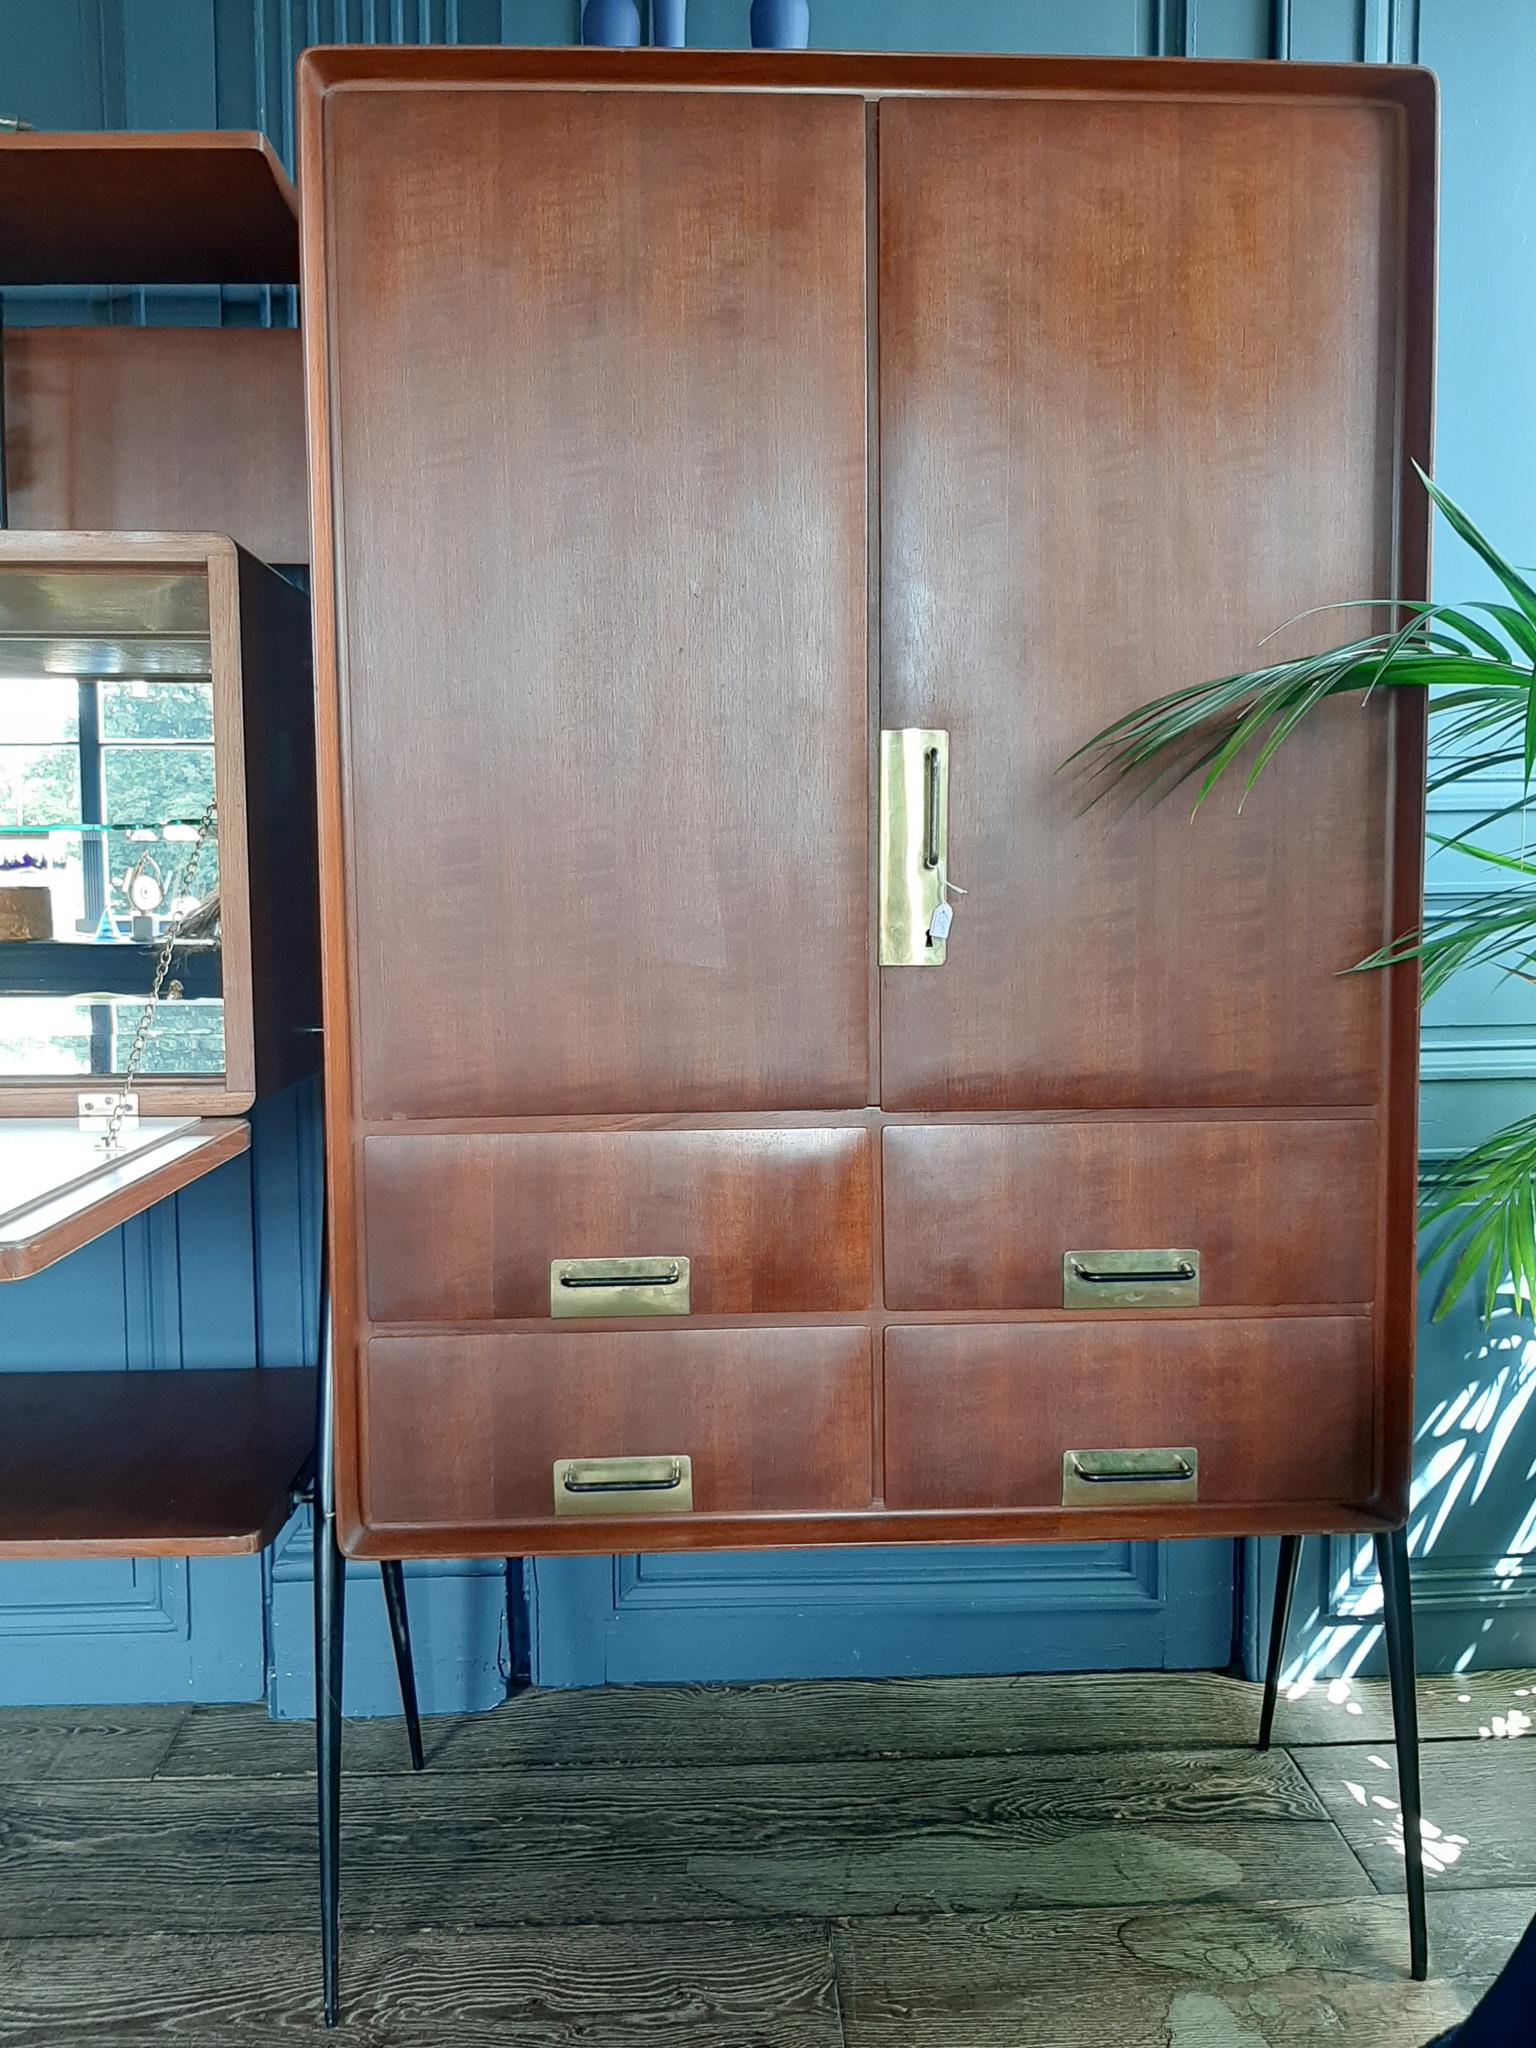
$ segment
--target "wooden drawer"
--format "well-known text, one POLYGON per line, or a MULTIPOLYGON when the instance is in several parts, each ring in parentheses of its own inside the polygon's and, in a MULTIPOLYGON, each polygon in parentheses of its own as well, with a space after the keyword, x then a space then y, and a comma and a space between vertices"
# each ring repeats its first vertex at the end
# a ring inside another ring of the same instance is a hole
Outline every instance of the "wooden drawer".
POLYGON ((1189 1446, 1198 1450, 1198 1502, 1206 1504, 1272 1502, 1362 1502, 1373 1488, 1374 1386, 1370 1322, 1363 1318, 1293 1318, 890 1328, 885 1335, 886 1500, 891 1509, 1062 1507, 1063 1457, 1069 1451, 1189 1446))
POLYGON ((883 1135, 886 1303, 895 1310, 1001 1310, 1063 1307, 1063 1254, 1082 1250, 1178 1248, 1200 1252, 1200 1307, 1364 1305, 1374 1294, 1377 1126, 1370 1119, 1202 1120, 1074 1121, 985 1125, 888 1126, 883 1135))
POLYGON ((691 1261, 691 1302, 694 1315, 841 1313, 867 1308, 871 1293, 869 1136, 862 1128, 811 1128, 370 1136, 363 1145, 369 1312, 376 1321, 466 1320, 548 1316, 552 1259, 683 1256, 691 1261))
POLYGON ((551 1518, 556 1460, 686 1455, 691 1460, 694 1514, 865 1509, 872 1485, 870 1338, 861 1328, 689 1330, 374 1337, 366 1348, 364 1510, 372 1524, 486 1526, 551 1518))

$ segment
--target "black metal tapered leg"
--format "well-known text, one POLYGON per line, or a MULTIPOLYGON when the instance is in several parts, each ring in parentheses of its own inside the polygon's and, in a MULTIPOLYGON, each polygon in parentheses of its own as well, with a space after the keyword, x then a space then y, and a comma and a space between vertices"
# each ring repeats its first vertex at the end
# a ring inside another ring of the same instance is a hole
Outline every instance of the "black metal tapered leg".
POLYGON ((424 1769, 424 1755, 411 1647, 402 1561, 386 1560, 381 1563, 381 1573, 412 1767, 416 1772, 424 1769))
POLYGON ((337 2025, 339 1998, 339 1882, 344 1588, 346 1570, 336 1544, 334 1520, 317 1507, 315 1521, 316 1711, 319 1857, 324 2015, 327 2028, 337 2025))
POLYGON ((315 1607, 315 1677, 318 1846, 320 1889, 324 2023, 328 2029, 337 2025, 339 2009, 339 1912, 341 1767, 345 1564, 337 1542, 334 1449, 333 1330, 322 1226, 319 1385, 313 1514, 313 1576, 315 1607))
POLYGON ((1429 1970, 1420 1783, 1416 1680, 1410 1574, 1405 1528, 1375 1536, 1376 1557, 1383 1588, 1385 1631, 1393 1709, 1400 1807, 1403 1829, 1412 1978, 1423 1981, 1429 1970))
POLYGON ((509 1664, 508 1677, 508 1697, 530 1690, 532 1645, 528 1602, 524 1569, 525 1559, 509 1557, 506 1561, 507 1577, 509 1664))
POLYGON ((1258 1750, 1267 1751, 1270 1747, 1278 1694, 1278 1687, 1297 1575, 1301 1542, 1299 1535, 1285 1535, 1280 1538, 1280 1546, 1258 1739, 1258 1750))

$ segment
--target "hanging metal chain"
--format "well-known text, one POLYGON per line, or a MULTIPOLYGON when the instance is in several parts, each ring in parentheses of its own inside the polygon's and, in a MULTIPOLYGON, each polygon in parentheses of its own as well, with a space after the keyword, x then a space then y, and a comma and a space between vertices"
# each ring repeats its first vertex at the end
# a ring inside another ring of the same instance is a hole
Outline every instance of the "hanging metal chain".
MULTIPOLYGON (((99 1149, 112 1152, 117 1146, 152 1024, 182 931, 193 905, 174 915, 165 933, 155 963, 149 995, 139 1017, 124 1069, 120 1088, 117 1092, 99 1149)), ((188 895, 216 816, 216 798, 211 797, 198 824, 197 835, 173 897, 188 895)))

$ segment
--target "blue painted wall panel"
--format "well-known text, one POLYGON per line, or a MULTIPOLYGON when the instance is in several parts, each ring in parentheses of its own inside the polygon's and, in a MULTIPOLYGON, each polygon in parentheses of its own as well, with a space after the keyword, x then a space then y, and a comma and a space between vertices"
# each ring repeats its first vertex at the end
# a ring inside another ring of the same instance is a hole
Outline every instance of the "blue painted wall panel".
POLYGON ((904 1676, 1032 1670, 1198 1668, 1226 1665, 1233 1640, 1231 1544, 1036 1546, 1022 1549, 945 1546, 537 1560, 532 1569, 536 1621, 533 1676, 539 1684, 723 1682, 796 1677, 904 1676))

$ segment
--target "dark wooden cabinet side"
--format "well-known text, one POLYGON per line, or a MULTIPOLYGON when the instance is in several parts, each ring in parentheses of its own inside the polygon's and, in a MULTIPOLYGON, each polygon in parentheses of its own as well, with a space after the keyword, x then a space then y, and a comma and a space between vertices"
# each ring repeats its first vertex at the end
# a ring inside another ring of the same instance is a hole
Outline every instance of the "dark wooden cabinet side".
POLYGON ((250 883, 250 971, 254 997, 255 1086, 257 1094, 271 1094, 317 1069, 321 1058, 318 905, 314 885, 317 856, 311 622, 306 596, 271 568, 240 548, 236 554, 239 600, 241 691, 246 792, 246 841, 250 883))

